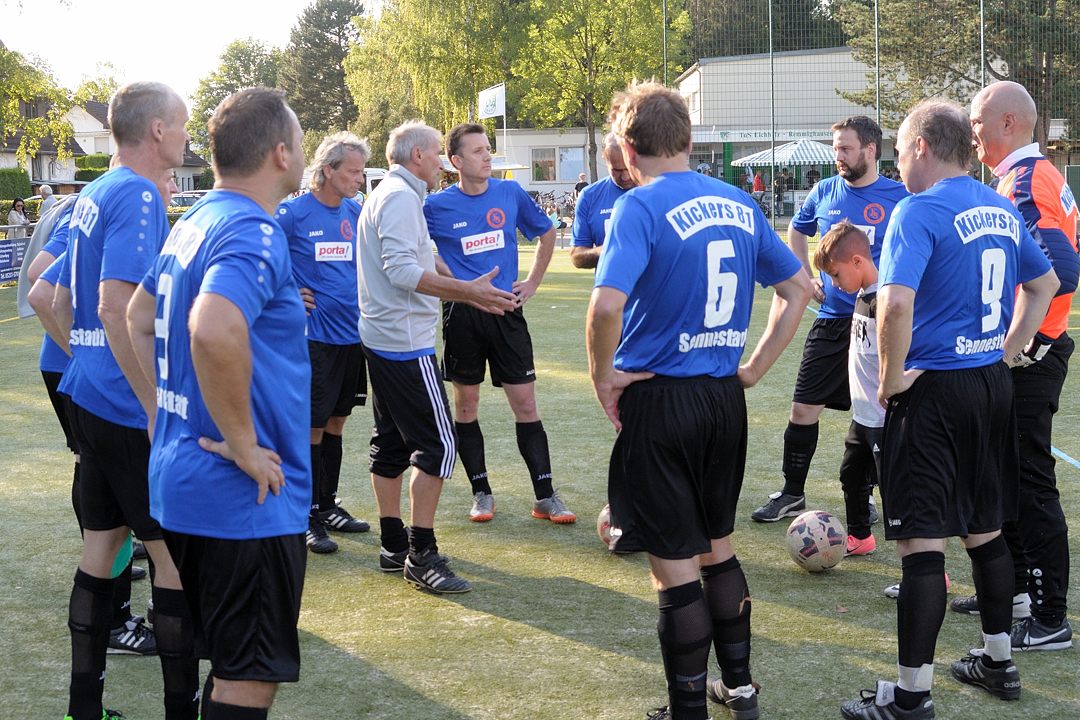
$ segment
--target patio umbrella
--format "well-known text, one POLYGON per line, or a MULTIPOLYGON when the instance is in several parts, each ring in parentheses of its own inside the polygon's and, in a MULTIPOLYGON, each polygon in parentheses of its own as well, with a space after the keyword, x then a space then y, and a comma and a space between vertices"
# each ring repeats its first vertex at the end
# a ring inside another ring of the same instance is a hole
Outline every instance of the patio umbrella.
POLYGON ((835 153, 831 147, 819 142, 803 139, 779 145, 774 149, 766 149, 742 158, 731 161, 731 165, 741 167, 767 167, 774 163, 778 166, 809 165, 831 164, 835 162, 835 153))

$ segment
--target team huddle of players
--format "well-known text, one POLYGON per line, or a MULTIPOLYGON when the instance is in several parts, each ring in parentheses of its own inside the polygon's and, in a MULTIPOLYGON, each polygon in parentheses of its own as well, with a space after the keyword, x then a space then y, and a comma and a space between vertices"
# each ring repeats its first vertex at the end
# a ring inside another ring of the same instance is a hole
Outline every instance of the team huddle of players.
MULTIPOLYGON (((345 132, 326 138, 313 158, 310 193, 280 202, 298 189, 305 166, 300 125, 279 92, 252 87, 223 100, 209 124, 216 187, 168 231, 162 200, 187 139, 184 103, 163 84, 138 83, 121 88, 109 106, 118 166, 86 188, 60 219, 30 299, 56 346, 46 380, 78 461, 73 499, 86 538, 71 597, 72 662, 68 717, 79 720, 113 717, 102 705, 105 661, 132 529, 154 558, 154 635, 163 675, 165 718, 207 718, 266 718, 278 683, 297 681, 300 659, 296 626, 308 552, 334 552, 328 531, 368 531, 337 499, 345 420, 371 389, 374 422, 369 461, 380 526, 379 568, 435 594, 470 591, 437 546, 433 516, 458 454, 473 488, 472 521, 490 521, 496 512, 477 415, 486 368, 506 393, 535 496, 531 515, 562 525, 577 520, 553 486, 547 436, 537 410, 531 341, 522 308, 541 283, 555 246, 552 223, 517 183, 492 179, 490 148, 483 125, 459 125, 446 136, 445 151, 461 182, 438 193, 444 137, 421 122, 405 123, 389 135, 386 178, 361 207, 355 200, 369 155, 367 144, 345 132), (531 268, 519 281, 516 232, 539 242, 531 268), (212 669, 200 694, 197 657, 209 657, 212 669), (400 504, 406 471, 410 490, 408 525, 400 504), (441 321, 445 356, 435 361, 435 332, 441 321), (453 386, 452 414, 442 378, 453 386)), ((659 597, 659 635, 670 701, 651 718, 706 719, 709 698, 740 720, 758 718, 757 686, 750 674, 750 593, 731 540, 747 449, 746 389, 757 383, 789 344, 812 295, 822 304, 804 348, 784 449, 784 488, 753 514, 756 521, 774 521, 805 508, 804 485, 823 407, 855 408, 840 475, 847 497, 851 555, 873 552, 871 487, 881 484, 886 538, 896 540, 904 571, 898 593, 899 679, 842 706, 844 718, 933 718, 930 694, 935 639, 945 610, 944 537, 961 536, 971 558, 977 595, 952 606, 980 614, 985 644, 951 667, 955 678, 1010 700, 1021 693, 1012 649, 1058 649, 1072 644, 1064 603, 1068 564, 1064 519, 1056 502, 1049 432, 1072 346, 1062 323, 1077 281, 1076 209, 1067 185, 1030 142, 1035 107, 1022 87, 1002 82, 982 91, 969 114, 950 102, 925 102, 911 111, 896 137, 897 160, 907 188, 876 174, 882 131, 867 117, 851 117, 833 126, 839 176, 817 183, 783 244, 747 193, 689 169, 690 120, 683 98, 656 83, 635 83, 614 98, 604 152, 612 176, 580 193, 571 261, 597 270, 585 328, 590 374, 599 402, 618 431, 608 472, 614 552, 646 551, 659 597), (775 289, 767 328, 743 363, 755 282, 775 289), (968 176, 973 131, 980 158, 1001 178, 997 194, 968 176), (1032 593, 1031 613, 1012 626, 1015 555, 1018 591, 1032 593), (806 239, 820 232, 817 279, 812 279, 806 239), (1034 462, 1017 467, 1017 431, 1034 462), (721 677, 707 680, 709 648, 714 648, 721 677)))

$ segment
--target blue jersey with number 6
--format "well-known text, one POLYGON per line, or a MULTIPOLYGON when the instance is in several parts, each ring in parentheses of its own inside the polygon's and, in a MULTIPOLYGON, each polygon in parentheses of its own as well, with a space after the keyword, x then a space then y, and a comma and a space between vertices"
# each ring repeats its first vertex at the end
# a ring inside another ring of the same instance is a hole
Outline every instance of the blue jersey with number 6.
POLYGON ((649 184, 631 190, 616 201, 612 223, 597 270, 595 286, 615 288, 629 296, 623 314, 623 332, 613 365, 622 371, 649 371, 672 377, 712 376, 725 378, 736 373, 747 338, 755 281, 770 287, 801 272, 801 264, 775 234, 755 201, 746 193, 722 181, 689 171, 664 174, 649 184))
POLYGON ((902 200, 895 209, 882 247, 879 285, 899 284, 915 290, 912 340, 904 368, 947 370, 987 366, 1003 359, 1003 340, 1012 318, 1016 286, 1040 276, 1052 269, 1049 261, 1026 229, 1025 222, 1011 202, 966 175, 941 180, 927 190, 902 200))
POLYGON ((288 243, 280 227, 251 199, 232 192, 216 190, 203 197, 173 228, 156 263, 142 281, 145 290, 156 297, 157 410, 149 468, 150 512, 164 528, 178 532, 227 539, 247 539, 303 532, 307 525, 311 488, 310 456, 307 432, 300 431, 310 420, 310 365, 304 332, 305 313, 292 272, 288 243), (188 319, 192 305, 200 294, 216 294, 231 302, 246 320, 251 363, 250 408, 258 445, 278 452, 286 483, 277 497, 269 493, 263 505, 256 504, 258 484, 232 461, 198 446, 199 438, 223 439, 205 403, 193 365, 188 319))

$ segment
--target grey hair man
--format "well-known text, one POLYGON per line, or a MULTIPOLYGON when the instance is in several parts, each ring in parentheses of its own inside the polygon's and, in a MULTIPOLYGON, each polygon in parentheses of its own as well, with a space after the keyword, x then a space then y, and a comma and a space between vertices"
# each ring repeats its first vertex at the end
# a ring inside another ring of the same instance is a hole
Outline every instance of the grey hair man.
POLYGON ((441 169, 439 132, 417 120, 392 130, 387 146, 388 174, 366 201, 360 217, 358 252, 359 326, 370 377, 375 428, 371 438, 370 468, 380 521, 381 541, 379 568, 387 572, 402 572, 407 582, 434 593, 461 593, 471 590, 471 584, 455 575, 437 548, 434 527, 435 512, 444 480, 451 476, 456 456, 456 440, 447 399, 435 354, 435 333, 439 318, 439 298, 465 302, 500 315, 516 307, 515 295, 496 289, 491 282, 499 268, 468 282, 439 275, 422 207, 425 194, 437 187, 441 169), (407 533, 401 517, 400 498, 404 473, 410 466, 411 527, 407 533))
POLYGON ((335 552, 338 546, 328 535, 327 529, 348 533, 367 532, 369 524, 352 516, 336 499, 342 461, 342 436, 345 423, 353 408, 366 400, 366 374, 358 326, 356 240, 360 204, 355 198, 364 184, 364 170, 371 151, 367 143, 349 132, 338 132, 322 140, 309 167, 311 192, 285 201, 277 208, 276 219, 288 238, 293 274, 308 309, 307 338, 312 371, 311 384, 310 453, 314 485, 306 544, 313 553, 335 552))
POLYGON ((608 177, 585 188, 578 196, 572 232, 571 262, 578 268, 596 268, 603 244, 610 226, 615 201, 627 191, 637 185, 628 168, 614 133, 608 133, 604 139, 602 155, 610 173, 608 177))
POLYGON ((39 187, 38 192, 42 196, 42 201, 38 213, 39 218, 44 216, 56 204, 57 200, 50 185, 44 184, 39 187))

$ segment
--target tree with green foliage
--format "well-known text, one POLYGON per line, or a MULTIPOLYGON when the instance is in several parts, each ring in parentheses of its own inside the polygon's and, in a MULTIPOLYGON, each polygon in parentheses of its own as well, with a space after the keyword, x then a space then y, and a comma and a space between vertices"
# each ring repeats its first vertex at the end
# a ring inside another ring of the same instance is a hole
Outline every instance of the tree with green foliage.
POLYGON ((16 150, 17 162, 24 164, 38 153, 43 139, 50 138, 60 159, 71 156, 68 144, 73 136, 73 129, 64 116, 72 106, 72 101, 67 91, 56 83, 46 65, 40 60, 29 60, 20 53, 10 50, 0 44, 0 115, 0 145, 6 144, 12 137, 18 137, 19 141, 16 150))
POLYGON ((254 86, 277 87, 282 55, 280 50, 249 37, 230 43, 222 54, 217 69, 201 79, 193 97, 193 107, 187 129, 192 138, 192 144, 205 152, 209 148, 209 138, 207 132, 207 124, 218 104, 229 95, 243 88, 254 86))
MULTIPOLYGON (((528 38, 513 66, 514 77, 525 89, 521 101, 524 114, 541 126, 584 125, 588 139, 587 153, 590 177, 597 178, 595 129, 603 125, 614 93, 634 79, 661 78, 663 73, 663 19, 661 3, 655 0, 564 0, 553 7, 544 0, 533 0, 536 20, 527 29, 528 38)), ((680 72, 685 61, 685 39, 690 29, 689 15, 679 0, 667 2, 669 23, 667 33, 670 74, 673 78, 680 72)))
POLYGON ((357 0, 316 0, 303 11, 291 32, 290 40, 283 57, 279 74, 279 86, 284 90, 306 133, 321 135, 325 133, 350 127, 356 119, 357 110, 346 84, 344 63, 352 43, 356 42, 360 31, 354 19, 363 14, 363 4, 357 0))
POLYGON ((115 76, 116 68, 110 63, 100 63, 96 74, 91 77, 84 76, 82 81, 74 93, 73 99, 76 105, 84 107, 87 102, 94 101, 107 104, 120 85, 115 76))
POLYGON ((692 58, 722 57, 769 52, 769 9, 772 4, 773 50, 778 52, 840 46, 844 44, 842 32, 838 23, 828 12, 828 4, 819 0, 687 0, 687 7, 693 27, 688 39, 692 58))
MULTIPOLYGON (((1034 135, 1043 148, 1047 146, 1050 118, 1067 118, 1071 140, 1080 141, 1080 3, 1067 0, 1032 0, 1022 3, 985 0, 985 22, 980 23, 979 0, 879 0, 881 100, 882 115, 895 126, 912 105, 927 97, 946 96, 966 105, 982 86, 984 66, 986 82, 1011 79, 1025 86, 1035 99, 1040 114, 1034 135), (986 53, 980 62, 980 25, 984 34, 986 53)), ((841 0, 832 6, 852 46, 855 58, 870 67, 868 89, 858 93, 845 93, 845 97, 861 105, 875 106, 874 72, 875 60, 874 8, 861 0, 841 0)))

